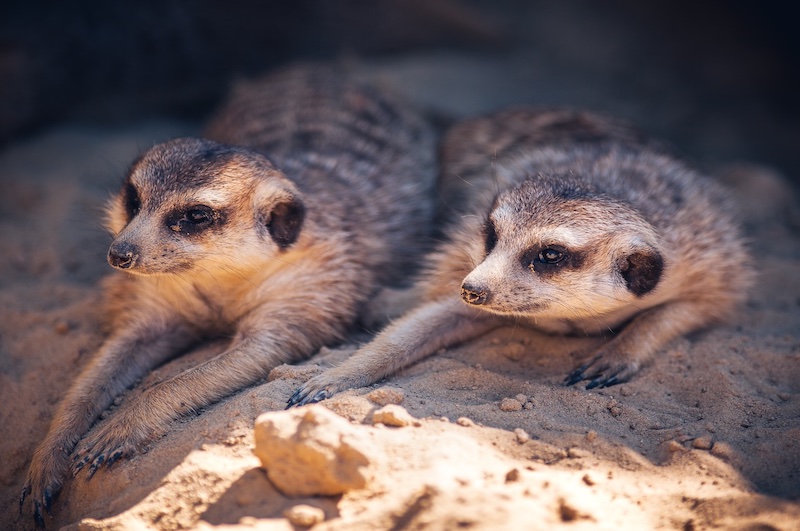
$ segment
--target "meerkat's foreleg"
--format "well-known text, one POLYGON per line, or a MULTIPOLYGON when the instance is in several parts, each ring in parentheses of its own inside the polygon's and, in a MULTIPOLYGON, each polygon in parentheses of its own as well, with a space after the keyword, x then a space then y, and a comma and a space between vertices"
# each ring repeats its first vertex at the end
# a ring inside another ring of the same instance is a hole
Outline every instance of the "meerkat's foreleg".
POLYGON ((596 351, 591 359, 568 375, 564 381, 565 385, 573 385, 582 381, 588 381, 586 389, 607 387, 627 381, 647 363, 651 361, 657 351, 673 339, 707 324, 714 312, 704 305, 691 301, 677 301, 658 306, 645 311, 636 317, 615 337, 596 351))
POLYGON ((148 371, 188 347, 196 338, 190 331, 179 324, 162 322, 158 325, 140 326, 122 330, 108 339, 71 387, 57 409, 48 433, 33 455, 26 482, 20 498, 20 511, 26 498, 29 494, 34 504, 34 517, 38 525, 43 525, 42 507, 49 513, 52 501, 59 491, 70 468, 69 457, 78 442, 87 432, 103 411, 107 409, 118 395, 131 386, 148 371))
POLYGON ((340 365, 312 378, 297 390, 289 399, 287 407, 298 406, 324 400, 343 390, 365 386, 380 380, 398 370, 424 358, 444 347, 470 340, 502 324, 498 319, 484 312, 470 308, 457 299, 427 303, 413 310, 408 314, 391 324, 369 343, 358 350, 340 365))
POLYGON ((294 308, 282 308, 276 305, 253 313, 241 322, 238 333, 227 350, 201 365, 189 369, 144 391, 140 396, 121 407, 108 421, 86 437, 76 452, 75 474, 87 465, 90 478, 101 465, 109 466, 119 459, 140 449, 143 445, 164 434, 175 419, 198 411, 266 377, 271 369, 282 363, 293 362, 308 356, 322 345, 338 335, 337 325, 332 324, 331 319, 315 318, 301 302, 294 308))

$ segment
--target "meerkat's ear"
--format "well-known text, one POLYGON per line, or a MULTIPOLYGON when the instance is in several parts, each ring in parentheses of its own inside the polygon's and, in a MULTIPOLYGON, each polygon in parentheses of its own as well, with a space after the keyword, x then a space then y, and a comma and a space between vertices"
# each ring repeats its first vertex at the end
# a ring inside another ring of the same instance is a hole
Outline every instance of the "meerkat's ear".
POLYGON ((278 177, 262 183, 257 189, 254 197, 257 223, 261 229, 265 229, 273 241, 283 250, 295 243, 302 229, 305 217, 305 206, 298 192, 290 181, 282 177, 278 177))
POLYGON ((626 254, 619 262, 619 270, 628 290, 639 298, 650 292, 656 287, 662 276, 664 265, 663 256, 653 247, 645 245, 634 249, 626 254))
POLYGON ((266 225, 269 233, 273 240, 281 249, 285 249, 294 243, 300 234, 305 216, 305 206, 299 198, 294 197, 288 201, 280 202, 274 205, 266 221, 266 225))

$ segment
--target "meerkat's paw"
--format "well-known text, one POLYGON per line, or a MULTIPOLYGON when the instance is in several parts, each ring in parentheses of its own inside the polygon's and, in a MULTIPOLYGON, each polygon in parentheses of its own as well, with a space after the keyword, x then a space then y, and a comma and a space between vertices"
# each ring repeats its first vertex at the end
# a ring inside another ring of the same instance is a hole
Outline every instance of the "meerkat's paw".
POLYGON ((32 502, 33 516, 37 527, 44 527, 45 523, 43 510, 50 514, 53 501, 61 489, 63 481, 69 470, 68 456, 59 446, 43 445, 38 448, 34 456, 27 476, 27 480, 22 490, 19 501, 19 509, 21 515, 24 509, 25 500, 29 498, 32 502))
POLYGON ((564 380, 564 385, 571 386, 583 381, 588 381, 585 389, 604 388, 626 382, 640 369, 640 363, 631 356, 608 352, 599 354, 570 373, 564 380))
POLYGON ((353 381, 349 378, 344 377, 340 378, 335 374, 338 368, 332 368, 310 379, 293 393, 287 403, 287 409, 292 407, 305 405, 319 402, 330 398, 337 393, 348 389, 365 385, 358 381, 353 381))
POLYGON ((140 420, 134 415, 126 414, 124 411, 115 416, 92 433, 88 434, 74 454, 72 467, 73 475, 77 475, 82 469, 87 468, 87 480, 92 478, 98 469, 104 466, 109 467, 123 457, 129 457, 137 452, 143 446, 155 438, 158 434, 145 428, 140 420))
POLYGON ((332 397, 337 391, 328 386, 323 385, 315 385, 314 382, 315 377, 310 380, 296 390, 291 396, 287 402, 286 410, 292 407, 297 407, 322 401, 332 397))

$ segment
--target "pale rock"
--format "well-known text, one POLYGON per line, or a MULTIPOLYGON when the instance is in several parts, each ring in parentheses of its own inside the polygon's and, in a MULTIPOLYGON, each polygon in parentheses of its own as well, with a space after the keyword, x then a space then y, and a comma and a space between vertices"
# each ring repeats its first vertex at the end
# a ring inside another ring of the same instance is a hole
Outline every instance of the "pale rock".
POLYGON ((372 444, 366 432, 320 405, 311 405, 295 409, 264 413, 255 420, 255 454, 260 460, 271 482, 286 495, 295 496, 338 495, 351 490, 365 487, 369 481, 368 466, 373 459, 371 452, 372 444))
POLYGON ((405 392, 401 389, 387 386, 376 389, 367 394, 367 398, 374 403, 383 406, 390 404, 401 404, 405 398, 405 392))
POLYGON ((292 507, 283 512, 283 516, 288 519, 291 524, 300 527, 310 527, 325 520, 325 514, 322 509, 308 505, 301 504, 292 507))
POLYGON ((515 428, 513 431, 515 435, 516 439, 519 444, 524 444, 530 440, 530 436, 524 429, 520 428, 515 428))
POLYGON ((514 398, 503 398, 500 404, 500 409, 503 411, 520 411, 522 408, 522 403, 514 398))
POLYGON ((415 419, 408 413, 406 409, 401 406, 394 404, 389 404, 377 410, 373 413, 373 424, 381 423, 387 426, 398 427, 404 427, 413 424, 415 419))

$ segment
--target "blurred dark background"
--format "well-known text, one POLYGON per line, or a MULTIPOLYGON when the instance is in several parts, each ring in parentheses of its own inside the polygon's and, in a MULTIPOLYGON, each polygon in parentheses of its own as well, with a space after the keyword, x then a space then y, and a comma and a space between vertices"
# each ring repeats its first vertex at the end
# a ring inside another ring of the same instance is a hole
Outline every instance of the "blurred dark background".
POLYGON ((310 0, 274 1, 220 0, 16 1, 0 6, 0 147, 57 122, 119 123, 158 115, 193 120, 205 116, 235 78, 254 75, 293 60, 328 59, 355 61, 387 74, 434 111, 458 117, 515 103, 571 104, 610 112, 632 120, 647 131, 665 138, 694 158, 711 164, 745 159, 775 166, 797 183, 800 172, 800 140, 798 64, 800 38, 792 27, 791 3, 776 2, 657 0, 646 2, 628 0, 551 2, 534 0, 310 0))

